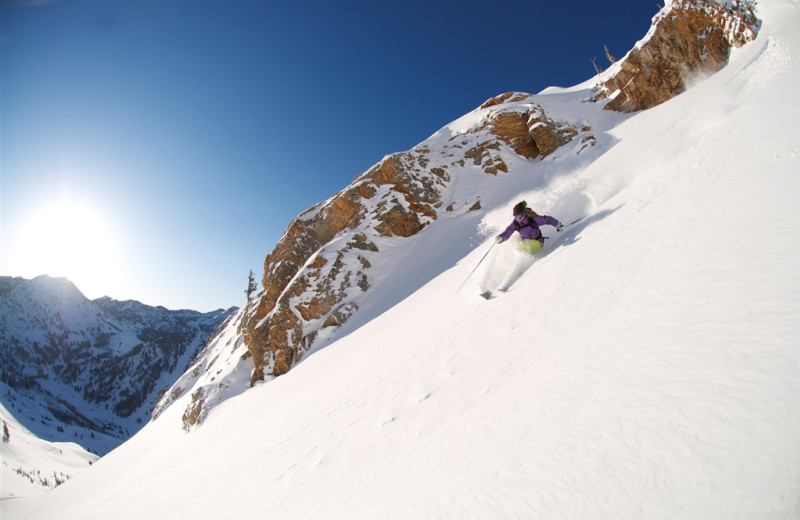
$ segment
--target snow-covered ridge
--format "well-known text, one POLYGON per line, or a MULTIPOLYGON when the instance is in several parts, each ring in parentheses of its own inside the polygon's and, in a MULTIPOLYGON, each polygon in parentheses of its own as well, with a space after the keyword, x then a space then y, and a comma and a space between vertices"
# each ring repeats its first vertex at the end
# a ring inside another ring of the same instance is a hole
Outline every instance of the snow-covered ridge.
MULTIPOLYGON (((15 433, 4 447, 5 463, 16 462, 15 467, 3 466, 3 478, 12 482, 25 475, 35 489, 52 485, 66 477, 55 477, 40 464, 49 459, 41 454, 17 460, 16 456, 27 452, 17 444, 52 446, 45 452, 63 454, 64 449, 48 443, 75 443, 70 453, 84 452, 78 459, 92 461, 125 441, 148 421, 158 398, 183 372, 219 326, 235 309, 204 313, 188 310, 171 311, 161 307, 152 307, 133 301, 117 301, 105 297, 90 302, 68 279, 43 276, 32 279, 0 277, 0 392, 4 409, 3 419, 15 433)), ((56 456, 50 468, 61 467, 56 456)))

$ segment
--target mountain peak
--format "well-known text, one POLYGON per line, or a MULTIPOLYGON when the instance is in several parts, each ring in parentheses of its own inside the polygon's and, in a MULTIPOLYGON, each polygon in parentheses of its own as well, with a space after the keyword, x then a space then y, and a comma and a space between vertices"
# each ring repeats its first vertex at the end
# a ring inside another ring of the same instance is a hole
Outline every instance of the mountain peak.
POLYGON ((67 278, 44 276, 31 279, 0 277, 0 313, 2 385, 15 402, 23 403, 16 418, 44 440, 71 440, 66 433, 70 432, 92 451, 103 453, 126 438, 149 417, 157 399, 160 385, 169 386, 174 382, 166 375, 175 372, 180 375, 228 315, 219 312, 204 314, 194 311, 168 311, 162 307, 151 307, 135 301, 119 302, 107 297, 89 301, 67 278))
POLYGON ((30 287, 37 288, 47 291, 51 291, 55 294, 62 293, 66 293, 74 295, 78 294, 85 299, 85 297, 81 291, 70 280, 65 277, 54 277, 47 275, 41 275, 31 279, 26 282, 30 287))

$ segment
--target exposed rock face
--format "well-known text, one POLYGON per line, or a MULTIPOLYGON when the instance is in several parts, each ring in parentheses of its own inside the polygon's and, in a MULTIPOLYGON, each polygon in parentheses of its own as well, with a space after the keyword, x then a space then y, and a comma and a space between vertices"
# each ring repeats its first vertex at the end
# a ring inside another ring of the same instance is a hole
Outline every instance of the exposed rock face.
MULTIPOLYGON (((490 121, 492 135, 496 135, 519 155, 528 158, 540 158, 550 155, 559 147, 569 142, 579 133, 577 129, 565 122, 554 121, 547 117, 543 109, 538 105, 524 105, 527 109, 523 111, 509 111, 497 113, 490 121)), ((491 99, 484 103, 480 108, 486 108, 502 104, 507 101, 511 103, 525 100, 528 95, 517 93, 507 93, 491 99)))
MULTIPOLYGON (((520 103, 529 98, 529 94, 510 93, 488 100, 480 109, 487 113, 482 125, 451 137, 448 153, 452 159, 444 165, 439 158, 445 151, 432 151, 423 145, 410 151, 389 156, 355 180, 353 184, 324 203, 307 210, 292 222, 275 248, 265 259, 262 292, 246 311, 240 329, 255 366, 250 384, 271 375, 278 376, 287 372, 313 344, 322 328, 341 326, 359 307, 352 299, 371 288, 369 272, 375 255, 380 253, 375 241, 387 237, 400 238, 414 236, 438 218, 438 211, 453 211, 453 205, 443 208, 442 194, 451 181, 451 171, 473 164, 492 176, 509 170, 503 156, 511 151, 527 159, 542 158, 580 133, 576 127, 549 119, 540 105, 520 103)), ((471 200, 468 212, 480 209, 480 201, 471 200)))
POLYGON ((759 24, 751 6, 751 2, 731 0, 728 6, 709 0, 668 0, 665 8, 655 17, 648 37, 615 66, 617 72, 600 86, 596 99, 610 98, 606 109, 625 112, 632 112, 653 107, 685 91, 689 82, 695 78, 708 76, 722 69, 728 62, 730 48, 740 46, 755 39, 759 24))
POLYGON ((527 159, 543 158, 551 154, 559 147, 569 142, 580 133, 578 129, 566 122, 551 120, 545 113, 541 106, 531 103, 520 103, 528 99, 531 95, 511 92, 489 99, 479 108, 483 109, 508 104, 519 103, 515 110, 498 111, 489 117, 482 128, 476 130, 476 134, 487 129, 491 135, 466 151, 464 157, 471 160, 476 165, 480 165, 486 173, 496 175, 500 172, 508 172, 508 167, 499 152, 502 142, 518 155, 527 159))
POLYGON ((264 290, 256 305, 248 311, 242 327, 245 340, 252 355, 256 369, 253 375, 253 382, 264 378, 266 368, 273 375, 280 375, 288 371, 315 339, 316 331, 307 332, 305 325, 323 319, 323 326, 340 326, 357 307, 343 303, 350 290, 365 291, 371 286, 365 272, 371 265, 364 252, 378 252, 378 246, 364 233, 352 233, 347 240, 334 240, 370 221, 368 227, 374 236, 393 237, 408 237, 417 233, 438 216, 436 210, 440 207, 439 190, 448 179, 445 174, 425 171, 425 150, 392 155, 386 158, 358 179, 349 187, 326 202, 308 210, 293 221, 274 250, 265 259, 264 290), (353 272, 351 265, 360 267, 353 272))

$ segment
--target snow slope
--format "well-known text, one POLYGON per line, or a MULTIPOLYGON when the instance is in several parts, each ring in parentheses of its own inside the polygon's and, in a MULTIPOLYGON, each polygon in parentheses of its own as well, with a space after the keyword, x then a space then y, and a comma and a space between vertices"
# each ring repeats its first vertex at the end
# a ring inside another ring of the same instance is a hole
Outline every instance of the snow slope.
POLYGON ((31 432, 21 424, 9 413, 4 405, 0 402, 0 421, 3 429, 2 452, 2 467, 0 471, 2 478, 2 498, 42 494, 59 485, 86 469, 99 458, 74 442, 54 442, 42 439, 31 432))
MULTIPOLYGON (((538 260, 504 294, 487 302, 476 295, 489 273, 481 268, 460 292, 455 291, 491 245, 488 240, 390 310, 306 358, 288 374, 221 402, 201 426, 185 434, 180 417, 190 397, 184 396, 136 436, 76 478, 42 497, 2 501, 3 519, 34 518, 319 518, 800 519, 800 285, 797 195, 800 185, 800 142, 797 138, 800 22, 796 1, 762 0, 759 11, 765 22, 757 41, 736 52, 729 67, 664 105, 623 119, 611 130, 616 142, 593 163, 552 176, 543 186, 518 185, 517 195, 485 214, 482 229, 491 235, 509 221, 509 207, 522 196, 536 208, 566 220, 588 208, 589 215, 553 240, 538 260)), ((408 260, 426 269, 451 244, 446 237, 468 234, 454 219, 447 234, 413 237, 432 247, 408 260)), ((487 256, 486 267, 505 270, 516 260, 506 243, 487 256)), ((560 103, 575 90, 550 89, 536 101, 560 103)))

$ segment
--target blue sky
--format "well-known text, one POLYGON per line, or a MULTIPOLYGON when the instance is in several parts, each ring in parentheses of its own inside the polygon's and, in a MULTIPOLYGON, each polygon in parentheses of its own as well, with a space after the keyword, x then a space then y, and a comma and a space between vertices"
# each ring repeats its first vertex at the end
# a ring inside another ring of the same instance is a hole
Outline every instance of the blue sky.
POLYGON ((37 274, 66 275, 91 299, 104 295, 174 308, 211 309, 244 304, 248 270, 260 281, 264 259, 295 215, 338 192, 385 155, 410 148, 492 96, 511 91, 537 92, 550 85, 571 86, 594 76, 591 58, 605 66, 604 44, 619 59, 644 35, 660 6, 657 2, 513 1, 302 2, 170 0, 3 0, 0 9, 0 109, 0 206, 2 222, 0 274, 31 278, 37 274))

